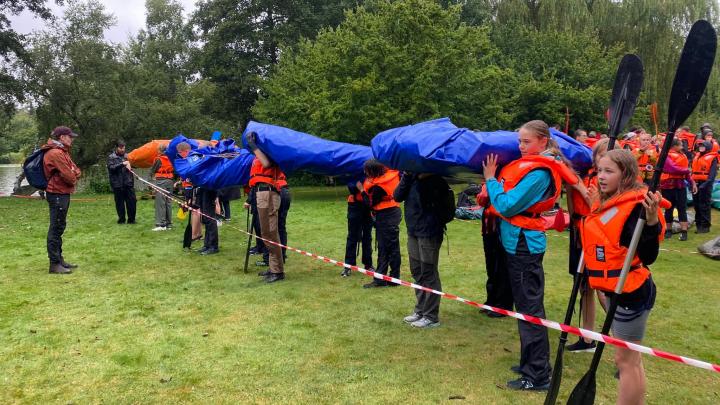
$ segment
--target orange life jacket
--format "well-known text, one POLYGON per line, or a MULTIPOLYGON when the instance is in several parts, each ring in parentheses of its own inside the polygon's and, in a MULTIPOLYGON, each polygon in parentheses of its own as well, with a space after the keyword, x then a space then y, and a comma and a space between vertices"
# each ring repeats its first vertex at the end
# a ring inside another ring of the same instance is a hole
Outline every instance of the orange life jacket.
POLYGON ((277 179, 277 184, 278 188, 287 187, 288 185, 286 176, 284 172, 278 168, 279 175, 277 179))
POLYGON ((356 203, 361 203, 363 200, 362 194, 359 190, 359 192, 354 194, 349 194, 347 198, 347 202, 351 204, 356 203))
POLYGON ((554 204, 561 192, 562 183, 577 184, 579 179, 572 169, 568 168, 562 161, 549 156, 539 155, 532 155, 522 157, 505 166, 501 171, 498 180, 503 186, 505 193, 515 187, 530 171, 540 169, 547 169, 552 177, 553 195, 536 203, 520 214, 508 218, 501 215, 493 206, 489 206, 489 213, 500 217, 512 224, 521 228, 541 231, 545 231, 545 222, 541 217, 541 213, 553 208, 554 204))
MULTIPOLYGON (((572 211, 573 217, 576 221, 576 225, 580 225, 577 222, 578 218, 586 216, 590 213, 590 207, 580 193, 575 188, 570 188, 569 200, 568 204, 572 204, 572 211)), ((586 188, 588 188, 592 185, 597 186, 598 182, 596 173, 594 168, 590 168, 588 175, 582 178, 583 183, 586 188)), ((568 205, 568 211, 570 208, 568 205)))
POLYGON ((710 170, 712 164, 718 157, 717 153, 710 152, 701 156, 697 152, 695 156, 692 163, 692 176, 693 180, 698 181, 704 181, 708 179, 710 170))
POLYGON ((160 167, 155 173, 155 179, 162 178, 168 178, 172 179, 174 176, 174 172, 172 164, 167 156, 163 154, 158 157, 161 163, 160 167))
POLYGON ((658 155, 652 146, 651 146, 646 149, 637 148, 633 150, 633 154, 637 160, 640 176, 643 180, 652 178, 654 171, 654 164, 650 161, 652 156, 656 162, 658 155))
MULTIPOLYGON (((676 166, 683 168, 688 168, 689 166, 688 158, 685 154, 673 151, 668 152, 668 158, 670 158, 676 166)), ((685 179, 687 176, 680 174, 672 174, 662 173, 661 177, 661 181, 672 179, 685 179)))
MULTIPOLYGON (((716 153, 718 153, 720 150, 720 146, 717 141, 713 139, 711 142, 712 142, 711 152, 716 153)), ((720 157, 719 158, 720 160, 720 157)))
POLYGON ((395 201, 393 197, 393 194, 400 181, 399 171, 395 170, 387 169, 383 175, 375 178, 366 178, 363 184, 363 188, 367 193, 373 186, 377 186, 383 189, 386 194, 379 203, 375 204, 372 208, 374 211, 378 211, 393 207, 399 207, 400 204, 395 201))
POLYGON ((686 142, 686 150, 689 150, 694 146, 695 142, 696 134, 690 132, 684 131, 680 132, 679 131, 676 135, 679 140, 686 142))
POLYGON ((253 187, 260 183, 265 183, 273 187, 278 191, 280 190, 279 182, 281 179, 281 175, 284 180, 284 173, 276 166, 265 169, 259 159, 255 158, 253 161, 250 171, 249 187, 253 187))
MULTIPOLYGON (((600 208, 600 202, 596 201, 590 214, 585 217, 580 227, 585 266, 591 288, 609 292, 614 292, 628 249, 620 244, 621 234, 626 222, 634 208, 644 200, 647 189, 627 191, 608 200, 600 208)), ((636 253, 631 262, 631 268, 621 293, 628 293, 636 290, 645 282, 650 275, 650 271, 640 260, 636 253)), ((658 240, 662 240, 665 229, 664 217, 659 215, 661 229, 658 240)), ((669 206, 668 202, 664 200, 660 206, 669 206)))
POLYGON ((182 186, 185 190, 186 189, 192 188, 192 184, 188 179, 184 179, 183 181, 182 179, 182 186))

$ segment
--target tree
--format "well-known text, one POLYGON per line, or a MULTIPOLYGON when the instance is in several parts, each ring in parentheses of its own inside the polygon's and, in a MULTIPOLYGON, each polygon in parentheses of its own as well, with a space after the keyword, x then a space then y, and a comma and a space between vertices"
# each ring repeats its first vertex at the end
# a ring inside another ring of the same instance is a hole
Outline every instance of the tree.
POLYGON ((366 144, 378 131, 391 127, 449 115, 458 125, 480 128, 504 128, 515 120, 512 111, 512 72, 492 65, 491 60, 495 51, 490 42, 486 30, 461 24, 459 7, 444 9, 435 2, 427 0, 406 0, 389 3, 379 1, 346 13, 346 20, 336 29, 324 29, 314 41, 303 41, 296 53, 283 54, 279 67, 263 87, 264 97, 259 100, 253 111, 262 120, 317 134, 331 139, 366 144))
POLYGON ((243 0, 239 1, 223 0, 202 0, 197 5, 197 9, 192 17, 192 24, 198 40, 204 46, 195 53, 195 62, 202 77, 211 81, 217 88, 216 106, 212 109, 217 117, 234 119, 238 124, 244 124, 251 116, 250 109, 257 100, 262 81, 266 78, 280 58, 281 50, 295 47, 301 38, 313 38, 321 27, 335 27, 343 18, 343 11, 358 4, 360 0, 243 0))

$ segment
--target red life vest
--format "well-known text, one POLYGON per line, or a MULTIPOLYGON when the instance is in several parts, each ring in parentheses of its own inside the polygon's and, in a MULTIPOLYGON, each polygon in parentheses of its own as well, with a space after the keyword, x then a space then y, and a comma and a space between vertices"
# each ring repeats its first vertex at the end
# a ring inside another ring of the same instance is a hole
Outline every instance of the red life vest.
POLYGON ((718 153, 720 150, 720 146, 717 141, 713 139, 711 142, 712 142, 711 152, 716 153, 718 153))
MULTIPOLYGON (((584 218, 580 227, 585 266, 591 288, 609 292, 614 292, 628 249, 620 244, 621 234, 626 222, 634 208, 644 200, 647 189, 640 189, 627 191, 608 200, 601 207, 599 200, 593 204, 592 212, 584 218)), ((636 290, 645 282, 650 275, 650 271, 640 260, 636 253, 631 262, 631 268, 621 293, 628 293, 636 290)), ((664 217, 659 214, 659 221, 661 225, 659 240, 662 240, 665 229, 664 217)), ((669 206, 668 202, 664 200, 660 206, 669 206)))
MULTIPOLYGON (((668 158, 670 158, 676 166, 683 168, 688 168, 689 166, 688 158, 685 154, 673 151, 668 152, 668 158)), ((672 179, 685 179, 687 176, 680 174, 672 174, 662 173, 661 177, 661 181, 672 179)))
POLYGON ((265 183, 280 191, 279 181, 284 178, 284 174, 276 165, 265 169, 259 159, 255 158, 253 161, 250 172, 249 186, 253 187, 260 183, 265 183))
MULTIPOLYGON (((590 207, 580 193, 575 188, 570 188, 569 202, 571 199, 572 209, 572 213, 577 225, 579 225, 578 218, 586 216, 590 213, 590 207)), ((597 174, 594 168, 590 168, 588 175, 582 178, 583 183, 586 188, 589 188, 593 184, 596 188, 598 183, 597 174)))
POLYGON ((553 195, 532 205, 523 213, 508 218, 501 215, 493 206, 489 206, 489 214, 498 216, 510 223, 521 228, 541 231, 545 231, 545 223, 540 214, 552 208, 560 194, 563 181, 570 184, 577 184, 579 179, 572 169, 568 168, 562 161, 549 156, 537 155, 529 155, 516 160, 505 166, 501 171, 498 180, 503 186, 505 193, 515 187, 530 171, 540 169, 547 169, 552 177, 553 195))
POLYGON ((692 163, 692 176, 693 180, 698 181, 704 181, 708 179, 710 170, 712 164, 718 157, 717 153, 710 152, 701 156, 697 152, 695 156, 692 163))
POLYGON ((375 178, 366 178, 363 184, 363 188, 367 193, 373 186, 377 186, 383 189, 386 194, 381 201, 375 204, 372 208, 373 210, 378 211, 393 207, 399 207, 399 203, 394 200, 393 194, 400 181, 399 171, 395 170, 387 169, 383 175, 375 178))
POLYGON ((174 172, 172 164, 167 156, 163 154, 158 157, 161 163, 160 168, 156 171, 155 176, 156 179, 161 178, 168 178, 172 179, 174 176, 174 172))
POLYGON ((694 146, 695 142, 696 134, 690 132, 684 131, 683 131, 676 134, 677 138, 678 138, 682 141, 686 142, 686 150, 689 150, 694 146))
POLYGON ((654 147, 650 146, 645 149, 637 148, 633 150, 633 154, 637 160, 640 176, 643 180, 652 178, 654 171, 654 164, 657 160, 657 153, 654 147), (654 162, 651 162, 651 158, 653 158, 654 162))

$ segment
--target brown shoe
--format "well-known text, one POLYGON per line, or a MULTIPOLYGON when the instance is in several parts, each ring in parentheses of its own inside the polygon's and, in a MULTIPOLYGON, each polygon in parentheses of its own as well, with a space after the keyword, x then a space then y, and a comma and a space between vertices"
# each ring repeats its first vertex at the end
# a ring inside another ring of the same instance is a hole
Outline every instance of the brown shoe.
POLYGON ((64 267, 70 269, 74 269, 78 267, 78 265, 67 262, 63 259, 61 259, 61 263, 60 264, 64 267))
POLYGON ((52 263, 54 264, 50 264, 49 271, 50 274, 68 274, 72 273, 72 270, 64 267, 59 263, 52 263))

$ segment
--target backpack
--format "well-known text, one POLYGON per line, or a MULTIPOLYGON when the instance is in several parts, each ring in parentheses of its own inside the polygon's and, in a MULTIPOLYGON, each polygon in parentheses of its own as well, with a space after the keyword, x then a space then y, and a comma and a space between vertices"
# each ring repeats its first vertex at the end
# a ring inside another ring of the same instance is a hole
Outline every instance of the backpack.
POLYGON ((41 190, 46 190, 48 183, 48 179, 45 177, 43 160, 46 150, 38 149, 32 153, 29 157, 26 158, 22 166, 27 182, 34 187, 41 190))
POLYGON ((452 189, 449 186, 442 194, 438 200, 435 207, 437 211, 436 210, 436 215, 443 225, 444 225, 452 221, 455 217, 456 206, 455 201, 455 195, 452 189))

